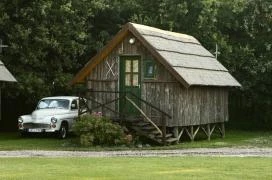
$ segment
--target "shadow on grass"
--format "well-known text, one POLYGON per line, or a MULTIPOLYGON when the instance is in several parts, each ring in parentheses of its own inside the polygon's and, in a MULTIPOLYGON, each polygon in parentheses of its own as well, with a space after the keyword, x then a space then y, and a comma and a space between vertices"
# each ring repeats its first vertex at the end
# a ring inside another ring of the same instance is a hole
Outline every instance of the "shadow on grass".
POLYGON ((199 131, 193 143, 185 133, 181 138, 181 141, 177 144, 166 146, 161 146, 143 138, 141 138, 137 143, 142 145, 140 146, 134 144, 130 146, 116 146, 106 147, 98 146, 84 147, 79 145, 79 141, 77 136, 70 134, 67 139, 62 140, 51 134, 32 134, 26 137, 22 137, 17 133, 12 132, 10 133, 0 133, 0 150, 60 150, 83 151, 100 151, 123 150, 157 150, 176 149, 199 148, 209 148, 232 147, 267 147, 272 148, 272 132, 250 131, 227 130, 226 136, 223 140, 219 133, 214 133, 209 142, 203 132, 199 131))

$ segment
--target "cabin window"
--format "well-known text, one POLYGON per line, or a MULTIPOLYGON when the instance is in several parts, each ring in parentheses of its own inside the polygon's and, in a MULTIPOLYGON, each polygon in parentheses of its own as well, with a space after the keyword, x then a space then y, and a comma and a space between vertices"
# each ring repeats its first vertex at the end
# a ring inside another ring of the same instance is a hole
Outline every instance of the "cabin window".
POLYGON ((125 77, 125 85, 127 86, 131 86, 131 74, 126 74, 125 77))
POLYGON ((146 62, 145 60, 144 69, 144 78, 152 79, 155 78, 155 73, 156 69, 155 62, 152 60, 147 60, 146 62))
POLYGON ((139 86, 139 60, 135 59, 137 60, 130 60, 130 59, 125 61, 125 86, 139 86))

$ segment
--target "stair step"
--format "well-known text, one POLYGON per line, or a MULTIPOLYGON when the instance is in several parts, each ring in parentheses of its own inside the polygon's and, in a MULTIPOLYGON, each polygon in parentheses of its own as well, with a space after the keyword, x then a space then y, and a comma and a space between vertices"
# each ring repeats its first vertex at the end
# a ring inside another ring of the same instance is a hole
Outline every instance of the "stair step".
POLYGON ((155 130, 148 133, 155 135, 160 135, 160 132, 156 130, 155 130))
POLYGON ((144 121, 143 120, 143 119, 139 117, 140 118, 135 117, 137 118, 133 117, 135 118, 126 118, 125 121, 132 123, 136 123, 144 121))
POLYGON ((166 139, 166 142, 171 143, 177 141, 177 138, 170 138, 166 139))
POLYGON ((153 130, 157 129, 153 126, 145 126, 143 127, 139 127, 143 130, 153 130))
POLYGON ((137 122, 139 123, 135 123, 135 125, 142 126, 146 126, 151 124, 147 122, 137 122))
MULTIPOLYGON (((173 136, 173 134, 169 133, 170 134, 166 134, 166 138, 169 138, 173 136)), ((156 136, 156 138, 160 138, 164 137, 160 134, 156 136)))

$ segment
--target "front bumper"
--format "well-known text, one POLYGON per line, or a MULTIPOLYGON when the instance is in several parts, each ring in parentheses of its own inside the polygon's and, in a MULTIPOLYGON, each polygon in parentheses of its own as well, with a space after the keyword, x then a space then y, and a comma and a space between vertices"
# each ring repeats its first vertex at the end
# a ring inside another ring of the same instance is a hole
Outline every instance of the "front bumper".
POLYGON ((35 133, 51 133, 58 132, 58 130, 56 129, 47 129, 37 128, 33 129, 23 128, 24 129, 19 129, 20 132, 35 133))
POLYGON ((20 132, 35 133, 48 133, 46 132, 50 133, 57 132, 58 130, 57 126, 55 124, 55 127, 52 127, 52 124, 36 123, 25 123, 17 125, 19 126, 19 130, 20 132))

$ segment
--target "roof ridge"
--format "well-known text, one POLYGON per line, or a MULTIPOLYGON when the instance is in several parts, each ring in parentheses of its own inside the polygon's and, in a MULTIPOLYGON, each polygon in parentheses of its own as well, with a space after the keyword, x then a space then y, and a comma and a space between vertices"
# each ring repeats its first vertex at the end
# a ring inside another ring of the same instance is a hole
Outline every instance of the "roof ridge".
POLYGON ((198 41, 197 39, 192 36, 185 34, 177 32, 170 31, 164 30, 157 28, 145 25, 133 23, 130 22, 131 25, 132 23, 132 25, 137 27, 135 28, 139 28, 147 30, 154 31, 160 33, 166 34, 167 35, 171 35, 173 36, 187 39, 192 40, 198 41))

